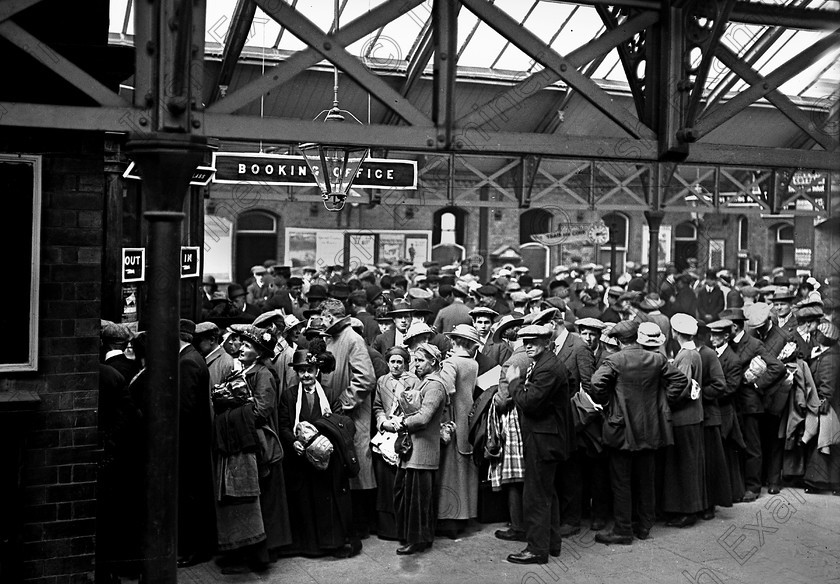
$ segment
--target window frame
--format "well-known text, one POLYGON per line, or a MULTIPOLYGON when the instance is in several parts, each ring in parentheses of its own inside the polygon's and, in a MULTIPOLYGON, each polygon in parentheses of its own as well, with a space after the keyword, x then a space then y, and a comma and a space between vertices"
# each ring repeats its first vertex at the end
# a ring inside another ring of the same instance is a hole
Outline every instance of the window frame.
POLYGON ((250 210, 244 212, 238 216, 237 215, 235 229, 237 234, 266 235, 276 235, 278 232, 278 218, 273 213, 262 210, 250 210), (240 229, 238 226, 239 222, 243 216, 252 215, 263 215, 271 219, 273 227, 273 230, 251 229, 240 229))
POLYGON ((42 155, 0 153, 0 162, 20 163, 22 162, 30 164, 32 168, 32 205, 31 246, 29 312, 30 316, 29 327, 29 344, 26 362, 0 363, 0 373, 38 371, 39 321, 40 287, 41 229, 42 188, 42 155))

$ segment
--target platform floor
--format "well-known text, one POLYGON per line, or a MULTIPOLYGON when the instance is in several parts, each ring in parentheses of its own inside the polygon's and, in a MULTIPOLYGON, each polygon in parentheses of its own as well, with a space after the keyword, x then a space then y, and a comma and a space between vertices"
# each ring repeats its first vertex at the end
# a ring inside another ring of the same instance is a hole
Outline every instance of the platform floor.
POLYGON ((585 527, 580 534, 564 540, 561 556, 542 566, 523 566, 505 562, 506 555, 520 550, 525 544, 497 540, 492 533, 503 524, 474 524, 459 540, 437 539, 430 550, 415 556, 396 556, 397 543, 372 537, 365 540, 362 554, 350 559, 321 559, 285 558, 278 561, 266 573, 230 576, 221 574, 214 562, 179 570, 179 583, 264 582, 273 584, 408 583, 513 584, 591 583, 690 584, 823 584, 840 583, 840 496, 809 494, 800 489, 785 489, 778 495, 763 494, 757 501, 719 509, 716 518, 685 529, 672 528, 657 523, 647 541, 636 541, 630 546, 607 546, 594 542, 594 534, 585 527))

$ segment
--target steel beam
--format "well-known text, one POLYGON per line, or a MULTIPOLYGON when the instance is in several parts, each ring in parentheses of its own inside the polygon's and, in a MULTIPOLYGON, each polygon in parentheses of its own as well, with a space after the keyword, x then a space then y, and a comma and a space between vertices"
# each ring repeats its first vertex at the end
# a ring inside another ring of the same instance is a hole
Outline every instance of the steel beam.
MULTIPOLYGON (((429 127, 370 125, 335 125, 325 128, 323 124, 306 120, 208 113, 198 112, 195 119, 204 135, 219 139, 237 141, 268 141, 276 143, 322 142, 326 144, 362 143, 377 148, 422 152, 436 151, 434 129, 429 127)), ((537 155, 562 158, 589 158, 629 162, 654 161, 658 159, 656 141, 596 136, 564 136, 507 132, 486 132, 477 127, 457 128, 454 140, 455 151, 460 154, 537 155)), ((8 126, 94 131, 141 132, 148 127, 151 112, 145 109, 67 106, 0 102, 0 127, 8 126)), ((784 148, 768 148, 700 143, 693 145, 685 164, 724 164, 757 167, 796 167, 840 171, 840 157, 830 152, 784 148)))
POLYGON ((777 88, 837 46, 840 41, 840 31, 836 31, 821 39, 805 50, 785 63, 765 77, 762 84, 753 85, 745 91, 740 93, 731 100, 707 113, 700 119, 693 131, 692 139, 698 140, 716 128, 759 99, 766 96, 769 92, 777 88))
POLYGON ((349 53, 340 45, 336 46, 335 40, 319 29, 316 25, 285 3, 272 0, 254 0, 266 14, 285 27, 297 37, 316 50, 328 60, 355 80, 358 84, 388 107, 395 111, 411 125, 430 126, 434 123, 421 111, 364 66, 358 58, 349 53))
POLYGON ((526 29, 519 28, 515 21, 503 11, 481 0, 462 0, 463 4, 495 30, 536 61, 551 69, 610 119, 634 138, 655 138, 654 133, 644 124, 616 102, 592 80, 579 73, 574 65, 545 44, 541 39, 526 29))
MULTIPOLYGON (((482 126, 489 117, 498 116, 515 107, 520 107, 523 101, 540 90, 561 79, 561 75, 550 68, 546 67, 513 86, 479 108, 457 120, 456 125, 465 127, 482 126)), ((614 30, 608 32, 573 51, 566 58, 570 69, 577 69, 597 58, 608 53, 619 44, 629 39, 659 20, 659 14, 654 12, 646 12, 623 23, 614 30)))
MULTIPOLYGON (((745 24, 772 26, 779 26, 792 29, 811 30, 833 30, 840 26, 840 12, 832 10, 822 9, 799 8, 774 5, 764 2, 759 3, 755 2, 739 1, 735 6, 730 16, 730 21, 745 24)), ((659 10, 662 6, 662 2, 658 0, 548 0, 561 3, 596 6, 600 4, 647 10, 659 10)))
POLYGON ((211 104, 221 98, 222 94, 220 86, 228 86, 232 77, 243 48, 246 42, 252 25, 256 10, 256 5, 253 0, 237 0, 231 20, 231 24, 226 40, 221 65, 212 88, 210 99, 211 104))
POLYGON ((31 57, 67 81, 76 88, 101 105, 112 106, 129 105, 124 99, 67 59, 44 42, 34 36, 11 20, 0 21, 0 35, 26 53, 31 57))
POLYGON ((6 0, 0 4, 0 24, 20 12, 29 8, 42 1, 43 0, 6 0))
MULTIPOLYGON (((269 91, 281 86, 301 72, 323 60, 322 55, 312 47, 296 53, 266 72, 263 76, 229 94, 223 99, 211 105, 207 111, 215 113, 231 113, 240 109, 269 91)), ((392 0, 377 7, 344 26, 334 35, 328 35, 332 42, 346 47, 399 17, 399 16, 420 4, 425 0, 392 0)))
MULTIPOLYGON (((836 139, 820 131, 815 125, 811 117, 807 115, 788 98, 776 88, 767 94, 766 98, 804 132, 827 151, 832 151, 838 148, 838 143, 836 139)), ((760 85, 766 80, 753 69, 747 65, 727 47, 721 45, 717 48, 716 57, 725 65, 751 85, 760 85)))
POLYGON ((456 75, 457 12, 456 7, 457 2, 450 0, 435 0, 433 8, 433 26, 435 51, 434 57, 433 104, 432 116, 437 130, 436 144, 439 149, 451 149, 454 120, 454 98, 456 75))

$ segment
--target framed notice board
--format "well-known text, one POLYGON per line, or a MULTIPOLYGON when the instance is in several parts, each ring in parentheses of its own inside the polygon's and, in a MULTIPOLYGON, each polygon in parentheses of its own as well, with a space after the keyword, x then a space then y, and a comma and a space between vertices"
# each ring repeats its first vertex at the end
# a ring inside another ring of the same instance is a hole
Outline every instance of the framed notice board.
POLYGON ((41 157, 36 155, 0 154, 0 189, 4 202, 4 215, 14 222, 16 228, 0 230, 0 244, 7 253, 3 255, 7 273, 15 275, 14 287, 8 287, 3 305, 14 308, 0 312, 0 330, 5 331, 0 344, 0 372, 37 370, 40 245, 41 185, 41 157))

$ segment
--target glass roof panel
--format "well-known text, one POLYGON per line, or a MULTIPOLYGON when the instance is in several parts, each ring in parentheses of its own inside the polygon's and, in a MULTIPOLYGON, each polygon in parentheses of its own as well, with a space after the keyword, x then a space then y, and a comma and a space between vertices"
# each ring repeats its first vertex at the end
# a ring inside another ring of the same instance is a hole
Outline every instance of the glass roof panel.
MULTIPOLYGON (((495 0, 494 4, 519 23, 527 16, 524 26, 564 56, 601 34, 604 27, 593 6, 553 0, 520 0, 495 0)), ((492 64, 494 77, 511 75, 511 81, 521 78, 523 72, 542 68, 484 23, 479 24, 475 34, 466 42, 477 20, 476 16, 465 7, 459 13, 458 32, 458 48, 467 43, 457 64, 474 76, 477 69, 489 69, 492 64)), ((432 0, 427 0, 379 31, 375 31, 348 47, 348 51, 362 59, 370 66, 381 64, 383 54, 393 61, 393 71, 404 67, 418 36, 431 14, 432 0)), ((782 86, 783 94, 821 98, 836 92, 840 77, 840 51, 835 50, 797 75, 782 86)), ((783 33, 753 65, 762 75, 766 75, 829 33, 825 31, 788 30, 783 33)), ((207 3, 206 30, 205 38, 210 53, 220 51, 225 44, 237 0, 212 0, 207 3)), ((245 45, 253 58, 256 49, 273 48, 282 28, 258 8, 245 45)), ((133 36, 133 13, 130 0, 111 0, 109 31, 114 42, 130 42, 133 36)), ((768 27, 730 22, 721 42, 743 57, 768 27)), ((326 0, 284 0, 325 32, 334 24, 333 3, 326 0)), ((624 72, 619 62, 617 51, 613 49, 596 69, 592 78, 626 84, 624 72)), ((339 23, 344 26, 387 0, 340 0, 344 8, 339 23)), ((750 0, 752 4, 789 5, 840 11, 840 0, 750 0)), ((306 45, 284 29, 278 48, 281 52, 305 50, 306 45)), ((708 78, 707 89, 711 90, 731 72, 715 60, 708 78)), ((738 77, 732 91, 742 90, 747 85, 738 77)), ((277 59, 277 54, 269 52, 266 58, 277 59)))

